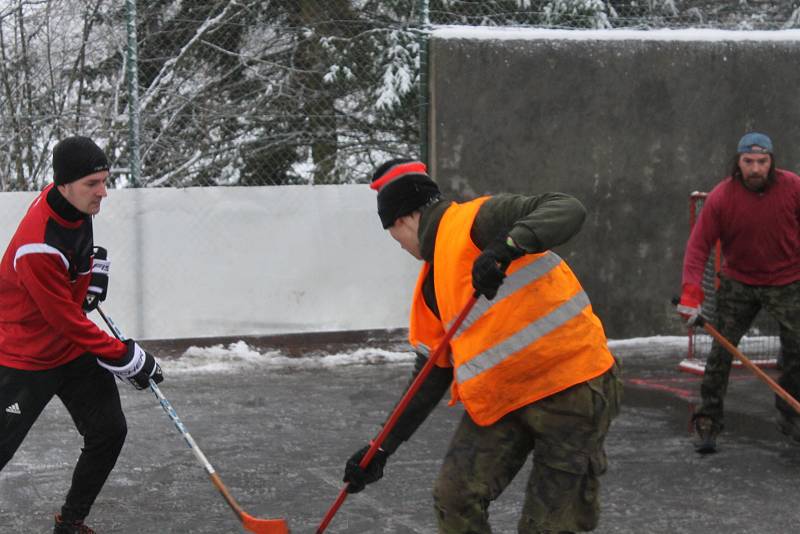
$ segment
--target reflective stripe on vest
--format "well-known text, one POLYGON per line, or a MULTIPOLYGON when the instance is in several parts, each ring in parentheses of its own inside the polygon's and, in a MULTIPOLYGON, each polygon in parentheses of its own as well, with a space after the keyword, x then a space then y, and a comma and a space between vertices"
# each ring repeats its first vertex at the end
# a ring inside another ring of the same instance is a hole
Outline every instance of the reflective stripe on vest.
POLYGON ((456 378, 459 383, 465 382, 501 363, 511 355, 533 343, 580 314, 583 309, 590 304, 588 297, 585 292, 581 291, 556 309, 532 323, 524 329, 459 366, 456 370, 456 378))
MULTIPOLYGON (((588 297, 567 264, 555 253, 548 251, 524 256, 512 262, 494 300, 481 297, 449 343, 449 358, 443 357, 436 365, 455 367, 451 402, 461 399, 468 414, 475 423, 482 426, 490 425, 512 411, 604 373, 613 365, 613 358, 608 350, 602 324, 592 311, 588 297)), ((444 213, 438 227, 432 265, 425 263, 418 278, 411 313, 409 339, 418 349, 438 346, 460 310, 472 295, 471 270, 475 260, 481 252, 471 239, 470 232, 480 207, 488 199, 483 198, 461 204, 452 204, 444 213), (442 318, 437 317, 424 301, 423 284, 433 275, 436 303, 442 318)))
MULTIPOLYGON (((462 332, 469 328, 476 319, 488 311, 491 306, 495 305, 507 297, 526 286, 533 281, 542 277, 560 264, 562 260, 556 253, 549 251, 535 261, 521 269, 508 276, 500 287, 496 297, 491 301, 481 298, 475 305, 459 328, 455 336, 456 337, 462 332)), ((456 319, 454 318, 448 324, 448 329, 456 319)))

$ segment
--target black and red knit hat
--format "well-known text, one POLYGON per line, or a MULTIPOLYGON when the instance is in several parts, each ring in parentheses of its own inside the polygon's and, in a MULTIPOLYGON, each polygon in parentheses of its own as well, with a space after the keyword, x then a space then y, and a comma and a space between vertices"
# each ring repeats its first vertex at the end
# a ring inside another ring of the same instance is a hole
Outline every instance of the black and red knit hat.
POLYGON ((56 144, 53 150, 53 164, 54 181, 56 185, 64 185, 100 171, 109 170, 109 162, 103 150, 88 137, 74 136, 63 139, 56 144))
POLYGON ((428 176, 426 165, 421 162, 409 159, 394 159, 381 164, 373 174, 370 187, 378 192, 377 202, 378 206, 378 213, 384 229, 390 228, 395 222, 399 218, 409 214, 441 197, 440 191, 436 183, 428 176))

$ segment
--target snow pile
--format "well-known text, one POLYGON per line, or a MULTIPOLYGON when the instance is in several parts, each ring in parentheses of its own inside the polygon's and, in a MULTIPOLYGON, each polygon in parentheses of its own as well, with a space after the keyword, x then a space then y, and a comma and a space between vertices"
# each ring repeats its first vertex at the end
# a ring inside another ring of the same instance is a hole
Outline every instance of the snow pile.
POLYGON ((687 344, 687 336, 651 336, 649 337, 644 337, 624 339, 615 340, 611 339, 608 340, 608 345, 611 350, 620 349, 640 349, 646 347, 651 347, 656 346, 664 348, 685 348, 687 344))
MULTIPOLYGON (((242 340, 226 345, 218 344, 210 346, 191 346, 183 352, 179 358, 166 358, 160 362, 168 374, 208 373, 233 373, 258 369, 317 369, 356 365, 385 364, 412 364, 416 355, 411 351, 400 351, 364 346, 348 351, 333 353, 312 352, 302 357, 289 356, 278 350, 267 349, 255 347, 242 340)), ((687 348, 687 338, 683 336, 653 336, 618 340, 609 340, 608 345, 613 353, 621 357, 666 356, 680 358, 685 355, 687 348)), ((743 344, 748 343, 745 337, 743 344)))
POLYGON ((656 357, 675 358, 680 359, 686 355, 688 344, 688 340, 686 336, 652 336, 648 337, 631 338, 614 340, 612 339, 608 340, 608 347, 615 356, 623 361, 628 358, 649 357, 656 357))
POLYGON ((409 363, 414 361, 416 355, 412 352, 400 352, 368 347, 359 348, 352 351, 330 354, 315 353, 304 357, 291 357, 275 350, 267 350, 261 351, 240 340, 225 346, 219 344, 205 347, 191 346, 179 358, 165 359, 160 362, 165 371, 170 374, 195 373, 229 373, 261 368, 293 368, 302 369, 325 368, 352 365, 409 363))

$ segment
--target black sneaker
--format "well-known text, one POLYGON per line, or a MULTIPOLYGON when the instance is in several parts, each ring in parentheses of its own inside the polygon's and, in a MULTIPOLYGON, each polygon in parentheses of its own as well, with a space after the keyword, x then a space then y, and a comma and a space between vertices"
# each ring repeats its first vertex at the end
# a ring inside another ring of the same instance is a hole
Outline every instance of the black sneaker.
POLYGON ((788 415, 779 409, 776 419, 777 426, 781 432, 796 442, 800 442, 800 417, 792 415, 788 415))
POLYGON ((719 425, 715 423, 713 419, 707 416, 694 416, 694 425, 697 436, 697 440, 695 444, 695 451, 701 454, 708 454, 716 452, 716 440, 721 430, 719 425))
POLYGON ((55 519, 55 524, 53 534, 97 534, 94 530, 84 524, 83 520, 64 521, 60 514, 56 514, 55 519))

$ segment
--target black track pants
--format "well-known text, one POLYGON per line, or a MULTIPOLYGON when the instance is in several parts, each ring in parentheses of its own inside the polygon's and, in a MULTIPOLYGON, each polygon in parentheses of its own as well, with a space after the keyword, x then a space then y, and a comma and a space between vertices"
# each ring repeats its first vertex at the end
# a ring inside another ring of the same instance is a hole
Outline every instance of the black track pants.
POLYGON ((58 396, 67 409, 84 441, 83 447, 74 471, 71 485, 61 512, 67 519, 82 519, 86 516, 114 466, 124 443, 127 428, 115 380, 111 374, 97 364, 95 357, 85 355, 60 367, 42 371, 27 371, 0 366, 0 471, 9 462, 34 423, 53 396, 58 396))

